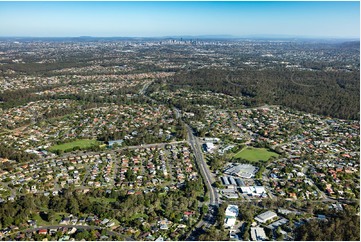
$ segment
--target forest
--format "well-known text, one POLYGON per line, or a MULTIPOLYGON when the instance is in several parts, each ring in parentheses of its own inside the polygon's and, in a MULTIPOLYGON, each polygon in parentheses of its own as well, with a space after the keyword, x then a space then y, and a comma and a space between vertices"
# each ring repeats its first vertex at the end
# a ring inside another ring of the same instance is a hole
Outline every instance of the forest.
POLYGON ((332 217, 325 220, 311 220, 302 225, 295 230, 295 240, 302 241, 360 241, 360 230, 359 232, 360 217, 356 215, 353 210, 351 214, 351 212, 346 210, 345 212, 341 212, 336 214, 332 217))
POLYGON ((251 107, 267 104, 272 105, 281 105, 302 111, 322 115, 346 119, 359 119, 359 93, 360 87, 359 85, 360 77, 358 72, 336 72, 291 70, 286 68, 277 68, 260 70, 249 68, 247 69, 232 71, 224 69, 203 69, 186 72, 179 72, 172 78, 168 78, 168 84, 170 89, 174 91, 180 88, 189 88, 193 90, 197 90, 217 92, 235 96, 245 96, 244 105, 251 107))

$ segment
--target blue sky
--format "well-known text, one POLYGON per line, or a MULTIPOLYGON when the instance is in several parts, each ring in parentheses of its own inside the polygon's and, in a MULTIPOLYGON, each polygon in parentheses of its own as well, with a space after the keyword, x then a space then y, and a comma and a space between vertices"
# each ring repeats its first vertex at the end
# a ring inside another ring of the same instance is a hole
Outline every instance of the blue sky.
POLYGON ((360 36, 360 2, 352 2, 0 2, 0 36, 31 36, 35 37, 100 36, 106 37, 111 36, 147 37, 190 35, 232 35, 236 36, 259 35, 284 35, 314 37, 339 37, 346 38, 360 36))

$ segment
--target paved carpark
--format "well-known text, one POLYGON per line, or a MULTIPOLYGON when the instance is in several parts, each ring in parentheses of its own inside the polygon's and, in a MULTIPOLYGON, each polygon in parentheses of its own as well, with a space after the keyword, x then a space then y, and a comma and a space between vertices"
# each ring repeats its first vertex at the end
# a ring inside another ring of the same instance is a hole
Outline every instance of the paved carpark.
POLYGON ((240 237, 238 238, 241 238, 241 235, 243 228, 244 221, 238 221, 238 219, 232 230, 233 231, 235 232, 232 232, 236 234, 240 237))

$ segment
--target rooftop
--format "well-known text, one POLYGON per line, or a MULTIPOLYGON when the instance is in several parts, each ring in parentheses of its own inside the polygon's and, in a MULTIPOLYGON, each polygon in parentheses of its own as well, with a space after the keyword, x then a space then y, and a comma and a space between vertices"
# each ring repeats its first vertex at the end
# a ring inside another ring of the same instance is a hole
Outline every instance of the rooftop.
POLYGON ((263 228, 259 227, 252 227, 251 230, 251 237, 253 241, 262 241, 267 239, 267 237, 263 228))
POLYGON ((239 212, 238 206, 234 205, 229 205, 226 210, 225 212, 225 216, 228 217, 237 217, 239 212))
POLYGON ((277 216, 277 214, 275 212, 271 211, 266 211, 268 212, 265 212, 259 215, 255 218, 256 220, 262 223, 266 222, 266 221, 271 219, 277 216))
POLYGON ((234 166, 227 169, 225 172, 227 174, 235 175, 246 178, 250 178, 254 176, 258 169, 258 168, 252 165, 248 164, 240 164, 235 166, 234 166))

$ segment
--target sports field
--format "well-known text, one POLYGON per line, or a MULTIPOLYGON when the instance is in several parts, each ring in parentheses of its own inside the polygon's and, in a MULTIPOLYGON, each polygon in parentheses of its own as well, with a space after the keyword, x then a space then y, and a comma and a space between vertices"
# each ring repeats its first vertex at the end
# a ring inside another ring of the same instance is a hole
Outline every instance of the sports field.
POLYGON ((70 151, 74 149, 74 148, 81 149, 86 149, 99 144, 98 141, 94 140, 84 139, 79 139, 81 140, 77 140, 70 142, 58 145, 55 145, 49 148, 50 151, 55 151, 60 150, 64 152, 70 151))
POLYGON ((247 147, 238 152, 234 157, 236 158, 240 158, 245 159, 249 161, 266 161, 271 157, 278 157, 278 154, 270 151, 264 148, 259 148, 247 147))

